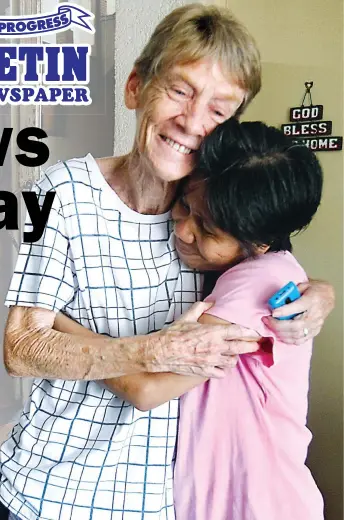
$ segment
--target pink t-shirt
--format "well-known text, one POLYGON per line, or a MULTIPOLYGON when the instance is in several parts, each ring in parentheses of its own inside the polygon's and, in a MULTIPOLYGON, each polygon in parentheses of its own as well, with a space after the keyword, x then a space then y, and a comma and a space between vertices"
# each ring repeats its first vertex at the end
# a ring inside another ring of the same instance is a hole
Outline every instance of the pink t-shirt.
POLYGON ((236 367, 220 380, 212 379, 181 397, 179 430, 175 471, 175 504, 177 520, 323 520, 323 499, 305 463, 308 446, 312 436, 306 426, 309 373, 312 349, 312 341, 299 346, 282 344, 260 320, 271 313, 267 304, 269 297, 289 281, 297 283, 307 280, 305 272, 289 252, 263 254, 257 259, 245 261, 229 270, 220 277, 209 300, 216 302, 209 313, 220 318, 258 331, 262 336, 271 338, 271 347, 253 354, 241 355, 236 367))

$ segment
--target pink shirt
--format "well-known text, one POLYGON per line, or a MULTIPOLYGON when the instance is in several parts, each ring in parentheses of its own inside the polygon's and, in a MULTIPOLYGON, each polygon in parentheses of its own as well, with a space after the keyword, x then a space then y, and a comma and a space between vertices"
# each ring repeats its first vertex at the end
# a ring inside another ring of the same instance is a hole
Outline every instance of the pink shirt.
POLYGON ((238 364, 221 380, 212 379, 181 397, 179 434, 175 470, 175 504, 177 520, 323 520, 323 499, 305 463, 308 446, 312 436, 306 426, 309 373, 312 349, 312 341, 300 346, 282 344, 264 324, 260 318, 270 314, 267 303, 269 297, 289 281, 297 283, 307 280, 306 274, 290 253, 266 253, 255 260, 247 260, 229 270, 220 277, 209 300, 217 302, 208 313, 218 317, 256 330, 264 337, 271 337, 271 347, 254 354, 240 356, 238 364))

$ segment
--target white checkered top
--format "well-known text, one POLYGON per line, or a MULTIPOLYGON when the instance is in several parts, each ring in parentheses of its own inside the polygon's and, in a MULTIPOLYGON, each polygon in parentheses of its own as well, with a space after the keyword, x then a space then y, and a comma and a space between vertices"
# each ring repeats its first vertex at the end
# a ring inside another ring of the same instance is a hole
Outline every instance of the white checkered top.
MULTIPOLYGON (((75 159, 50 167, 35 188, 42 202, 47 191, 55 191, 56 195, 43 236, 37 243, 22 245, 6 301, 6 305, 37 306, 57 311, 62 309, 75 320, 96 332, 115 337, 151 333, 172 322, 200 296, 201 284, 200 275, 184 266, 176 256, 170 213, 159 215, 141 215, 127 207, 105 181, 95 160, 90 154, 83 158, 75 159)), ((67 520, 174 520, 172 486, 172 465, 178 418, 178 399, 173 400, 149 412, 141 412, 95 382, 36 379, 19 422, 1 449, 1 500, 22 519, 67 520)), ((26 230, 31 231, 32 225, 27 221, 26 230)))

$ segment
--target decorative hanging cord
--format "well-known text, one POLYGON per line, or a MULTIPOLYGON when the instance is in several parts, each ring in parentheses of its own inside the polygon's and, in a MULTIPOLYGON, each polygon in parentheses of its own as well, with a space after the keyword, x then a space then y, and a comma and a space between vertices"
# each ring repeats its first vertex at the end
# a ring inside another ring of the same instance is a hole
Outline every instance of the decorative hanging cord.
POLYGON ((313 81, 309 81, 311 82, 305 82, 305 90, 306 88, 304 95, 301 106, 303 107, 304 105, 305 99, 308 95, 308 99, 309 105, 307 106, 311 106, 313 105, 312 100, 311 90, 313 86, 313 81))

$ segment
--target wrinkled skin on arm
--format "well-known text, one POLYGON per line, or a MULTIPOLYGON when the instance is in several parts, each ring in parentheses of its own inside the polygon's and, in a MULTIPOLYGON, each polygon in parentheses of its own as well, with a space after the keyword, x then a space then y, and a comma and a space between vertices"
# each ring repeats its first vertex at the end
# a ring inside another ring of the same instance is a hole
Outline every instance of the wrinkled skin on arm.
POLYGON ((185 318, 160 331, 148 335, 119 338, 112 338, 94 333, 86 337, 78 330, 77 334, 54 330, 55 313, 46 309, 25 307, 13 307, 10 311, 5 331, 4 346, 5 365, 10 374, 25 377, 34 377, 52 379, 79 380, 101 380, 138 372, 172 372, 182 374, 196 374, 206 377, 221 377, 223 369, 218 367, 226 367, 229 350, 239 348, 235 338, 241 339, 240 344, 242 349, 252 349, 252 337, 236 326, 202 326, 189 311, 185 318))
MULTIPOLYGON (((180 375, 168 372, 162 373, 140 373, 103 380, 106 387, 118 396, 127 401, 140 410, 147 411, 183 394, 196 386, 204 382, 209 378, 196 374, 198 367, 190 367, 190 376, 180 375)), ((201 303, 196 304, 173 325, 189 324, 189 320, 198 320, 194 323, 199 325, 195 330, 211 331, 228 330, 228 340, 232 335, 235 339, 228 341, 228 351, 222 355, 221 364, 214 369, 214 376, 224 376, 224 370, 234 367, 239 353, 254 352, 259 348, 256 341, 260 338, 255 332, 229 323, 209 315, 202 313, 211 307, 211 303, 201 303), (236 336, 243 338, 236 340, 236 336), (250 337, 252 341, 246 341, 250 337)), ((95 334, 61 314, 57 314, 55 325, 59 330, 71 331, 89 336, 95 334)), ((180 333, 182 338, 183 330, 179 328, 180 333)))

